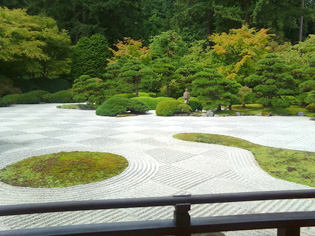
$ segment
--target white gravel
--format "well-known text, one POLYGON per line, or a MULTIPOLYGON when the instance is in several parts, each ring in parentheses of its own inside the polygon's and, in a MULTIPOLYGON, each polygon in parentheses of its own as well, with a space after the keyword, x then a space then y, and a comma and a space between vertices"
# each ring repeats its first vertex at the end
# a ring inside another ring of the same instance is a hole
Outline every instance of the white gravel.
MULTIPOLYGON (((120 175, 108 180, 90 184, 65 188, 43 189, 15 187, 0 183, 0 205, 57 201, 162 196, 185 194, 200 194, 276 190, 309 189, 309 187, 273 178, 259 168, 251 153, 241 149, 215 145, 187 142, 174 139, 171 135, 182 132, 201 132, 228 135, 245 139, 252 142, 269 146, 311 151, 315 152, 315 122, 306 117, 260 117, 256 116, 222 117, 156 117, 153 110, 146 115, 121 118, 95 116, 95 111, 56 109, 56 104, 39 104, 37 105, 17 105, 0 109, 0 168, 31 156, 64 151, 87 151, 110 152, 122 155, 128 159, 129 167, 120 175)), ((164 208, 157 207, 148 209, 122 209, 118 210, 60 213, 4 217, 0 217, 0 229, 9 229, 39 227, 57 225, 172 218, 172 207, 164 208)), ((196 205, 191 210, 192 216, 201 216, 266 212, 315 210, 314 200, 299 200, 273 201, 226 204, 196 205)), ((225 235, 276 235, 274 230, 227 233, 225 235)), ((311 228, 303 228, 302 235, 315 235, 315 230, 311 228)))

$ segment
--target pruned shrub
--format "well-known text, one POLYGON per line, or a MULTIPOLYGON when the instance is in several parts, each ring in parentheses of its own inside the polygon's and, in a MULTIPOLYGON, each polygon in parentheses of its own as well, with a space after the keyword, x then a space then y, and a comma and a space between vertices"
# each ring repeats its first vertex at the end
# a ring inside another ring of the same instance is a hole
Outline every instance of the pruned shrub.
POLYGON ((315 112, 315 104, 312 103, 312 104, 307 105, 306 108, 308 110, 312 112, 315 112))
MULTIPOLYGON (((191 107, 192 111, 197 111, 195 110, 201 111, 203 109, 203 105, 202 104, 199 100, 199 99, 194 97, 190 97, 189 102, 188 106, 189 105, 191 107)), ((184 98, 182 97, 181 97, 176 100, 178 100, 184 102, 184 98)))
POLYGON ((1 97, 0 100, 0 107, 6 107, 10 105, 11 105, 11 104, 5 101, 2 101, 1 97))
POLYGON ((132 113, 144 113, 149 110, 147 106, 143 103, 139 101, 121 97, 112 97, 106 101, 100 106, 96 109, 96 114, 102 116, 115 116, 119 114, 123 114, 129 111, 132 113))
POLYGON ((34 94, 30 93, 25 93, 23 94, 19 94, 16 101, 17 104, 37 104, 41 102, 40 98, 34 94))
POLYGON ((191 113, 192 109, 189 105, 185 104, 180 104, 178 107, 178 113, 189 113, 187 114, 191 113))
POLYGON ((183 110, 190 110, 188 105, 176 100, 171 100, 169 101, 163 101, 159 103, 156 107, 156 108, 155 112, 157 116, 171 116, 175 114, 182 113, 183 113, 183 110))
POLYGON ((128 98, 129 102, 127 109, 129 111, 132 113, 136 113, 136 114, 140 113, 139 114, 147 112, 149 109, 143 102, 135 100, 129 99, 128 98))
POLYGON ((162 101, 171 100, 175 100, 174 98, 166 97, 160 97, 156 98, 150 97, 135 97, 131 99, 134 100, 135 100, 143 102, 150 110, 155 110, 158 103, 162 101))
POLYGON ((74 102, 73 98, 73 94, 72 90, 64 90, 62 91, 61 91, 51 94, 44 95, 44 98, 47 99, 47 102, 52 103, 70 103, 74 102))
POLYGON ((17 99, 18 101, 19 94, 12 94, 4 96, 1 100, 3 103, 12 104, 17 104, 17 99))
POLYGON ((51 94, 50 93, 46 91, 42 90, 35 90, 30 92, 26 93, 28 94, 31 94, 33 96, 37 96, 40 100, 42 102, 47 102, 47 99, 44 97, 51 94))

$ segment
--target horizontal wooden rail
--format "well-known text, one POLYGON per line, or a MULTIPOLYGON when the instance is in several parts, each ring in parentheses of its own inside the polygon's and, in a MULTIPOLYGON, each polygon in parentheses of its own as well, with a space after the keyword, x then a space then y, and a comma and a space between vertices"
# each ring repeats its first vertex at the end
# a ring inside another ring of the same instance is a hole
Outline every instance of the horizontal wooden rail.
POLYGON ((292 199, 315 198, 315 190, 295 190, 293 191, 280 191, 258 192, 235 193, 203 195, 187 195, 167 197, 141 198, 104 200, 44 203, 0 206, 0 216, 57 212, 108 209, 142 207, 166 206, 175 205, 174 215, 174 219, 164 220, 126 222, 64 226, 39 228, 31 229, 20 229, 16 230, 0 231, 0 235, 6 236, 11 235, 17 235, 22 236, 33 235, 109 235, 117 236, 123 235, 178 235, 185 236, 194 233, 199 233, 242 230, 276 228, 278 229, 278 236, 296 236, 300 235, 300 227, 315 226, 315 211, 305 212, 294 212, 255 214, 208 217, 190 219, 189 211, 191 204, 197 204, 250 201, 288 199, 292 199))

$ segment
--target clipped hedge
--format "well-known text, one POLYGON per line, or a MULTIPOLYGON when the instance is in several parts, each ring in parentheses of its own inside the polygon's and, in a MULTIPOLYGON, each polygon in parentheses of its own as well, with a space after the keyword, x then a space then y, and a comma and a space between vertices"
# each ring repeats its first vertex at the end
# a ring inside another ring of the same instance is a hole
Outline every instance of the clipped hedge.
POLYGON ((96 114, 102 116, 115 116, 119 114, 123 114, 127 112, 135 113, 139 114, 147 112, 149 110, 147 106, 143 103, 139 101, 121 97, 112 97, 106 101, 100 106, 96 109, 96 114))
POLYGON ((154 93, 140 92, 138 93, 138 97, 136 97, 136 94, 134 93, 129 93, 117 94, 112 97, 116 97, 131 98, 148 97, 153 97, 157 94, 154 93))
POLYGON ((161 116, 171 116, 175 114, 184 113, 190 113, 191 111, 191 107, 186 104, 182 103, 181 101, 175 100, 169 100, 165 101, 159 102, 156 108, 156 115, 161 116))
MULTIPOLYGON (((192 111, 197 111, 195 110, 201 111, 203 109, 203 105, 202 104, 199 100, 199 99, 194 97, 190 97, 189 100, 189 104, 188 104, 192 109, 192 111)), ((184 98, 182 97, 181 97, 176 100, 184 102, 184 98)))
POLYGON ((28 94, 31 94, 33 96, 37 96, 39 98, 41 102, 47 102, 47 99, 44 97, 50 95, 50 92, 49 92, 42 90, 35 90, 30 92, 26 93, 28 94))
POLYGON ((162 101, 171 100, 175 100, 174 98, 166 97, 160 97, 156 98, 150 97, 135 97, 131 99, 135 100, 140 101, 144 103, 150 110, 155 110, 158 103, 162 101))
POLYGON ((53 103, 70 103, 74 102, 73 97, 73 91, 71 90, 63 90, 52 94, 48 94, 44 95, 44 98, 48 101, 46 102, 53 103))
POLYGON ((312 103, 312 104, 307 105, 306 108, 308 110, 312 112, 315 112, 315 104, 312 103))

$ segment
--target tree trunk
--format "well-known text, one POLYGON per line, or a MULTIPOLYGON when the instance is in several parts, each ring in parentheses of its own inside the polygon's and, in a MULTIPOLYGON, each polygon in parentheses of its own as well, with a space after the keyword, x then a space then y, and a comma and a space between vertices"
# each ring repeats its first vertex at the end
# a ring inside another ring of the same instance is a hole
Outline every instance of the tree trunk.
POLYGON ((209 37, 212 33, 211 18, 211 11, 212 10, 208 9, 206 11, 206 23, 207 21, 206 29, 207 37, 207 41, 209 45, 209 47, 211 47, 211 43, 210 42, 209 37))
POLYGON ((229 110, 232 110, 232 104, 229 104, 229 110))
MULTIPOLYGON (((304 17, 302 14, 300 18, 300 22, 299 37, 299 41, 301 42, 303 38, 303 25, 304 17)), ((301 6, 303 12, 304 6, 304 0, 301 0, 301 6)))
POLYGON ((242 103, 242 108, 245 108, 246 106, 245 102, 242 103))
POLYGON ((217 111, 221 111, 221 104, 219 104, 217 108, 217 111))
POLYGON ((249 10, 251 2, 251 0, 244 0, 246 1, 245 6, 244 15, 245 13, 245 25, 246 23, 249 27, 250 23, 250 17, 249 10))

